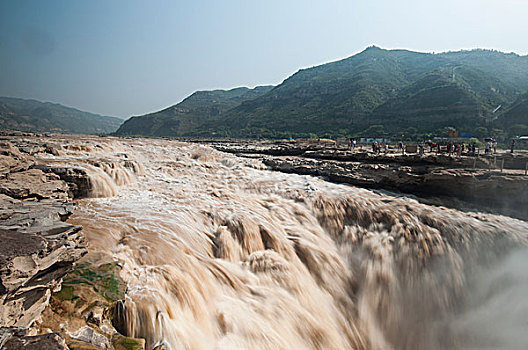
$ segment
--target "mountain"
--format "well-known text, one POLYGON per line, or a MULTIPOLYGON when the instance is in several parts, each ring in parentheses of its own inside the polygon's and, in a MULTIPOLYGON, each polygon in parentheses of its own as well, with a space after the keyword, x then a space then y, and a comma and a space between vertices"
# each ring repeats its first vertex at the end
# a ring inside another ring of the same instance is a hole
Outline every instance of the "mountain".
POLYGON ((427 60, 423 54, 401 51, 391 53, 388 51, 373 47, 358 55, 339 61, 299 71, 286 80, 267 94, 256 99, 245 103, 226 113, 224 120, 217 122, 231 129, 241 128, 247 130, 265 128, 281 131, 315 132, 326 131, 336 128, 352 127, 364 124, 364 118, 379 105, 394 96, 398 89, 411 83, 413 79, 430 69, 442 64, 436 59, 427 60))
POLYGON ((490 119, 494 117, 493 112, 498 106, 511 103, 516 91, 489 74, 470 67, 461 66, 453 76, 452 68, 439 68, 427 74, 405 88, 401 89, 395 97, 377 107, 369 118, 371 123, 388 125, 388 131, 397 131, 412 127, 422 131, 431 132, 449 126, 464 130, 470 130, 477 125, 488 123, 490 119))
POLYGON ((170 121, 176 123, 170 130, 164 129, 164 136, 211 136, 264 137, 306 136, 310 134, 327 136, 363 135, 367 136, 397 134, 411 128, 420 133, 442 134, 447 126, 453 126, 467 133, 480 126, 487 126, 518 99, 520 95, 528 90, 528 57, 487 50, 460 51, 437 54, 422 53, 403 50, 387 50, 372 46, 358 54, 342 60, 300 70, 276 86, 246 99, 240 99, 217 113, 211 113, 211 101, 203 101, 200 108, 196 105, 187 111, 186 118, 172 109, 181 108, 186 101, 158 113, 132 118, 125 122, 118 132, 127 129, 127 134, 152 135, 150 124, 162 125, 170 121))
POLYGON ((449 52, 440 54, 437 56, 445 58, 457 64, 477 68, 490 74, 520 91, 528 91, 528 56, 523 56, 513 53, 504 53, 494 50, 474 49, 476 50, 466 50, 455 52, 449 52))
POLYGON ((501 128, 507 130, 508 135, 513 136, 528 136, 528 92, 519 97, 507 111, 498 117, 496 121, 496 125, 501 128))
POLYGON ((97 134, 110 133, 115 132, 123 120, 113 117, 109 117, 85 112, 58 104, 46 102, 40 102, 35 100, 4 97, 0 97, 0 128, 27 131, 68 133, 97 134))
POLYGON ((115 134, 122 135, 168 136, 179 136, 188 134, 197 127, 211 120, 220 116, 226 111, 235 107, 246 101, 250 100, 265 94, 271 90, 272 86, 260 86, 250 89, 245 87, 228 90, 200 91, 196 92, 181 102, 158 112, 128 119, 119 129, 115 134))

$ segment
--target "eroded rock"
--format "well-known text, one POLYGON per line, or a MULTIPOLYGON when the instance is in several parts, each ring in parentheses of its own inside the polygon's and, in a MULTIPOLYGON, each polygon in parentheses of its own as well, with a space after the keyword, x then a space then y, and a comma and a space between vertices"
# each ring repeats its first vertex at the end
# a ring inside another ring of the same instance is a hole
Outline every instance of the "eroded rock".
POLYGON ((16 199, 25 199, 29 198, 44 199, 49 199, 68 200, 68 186, 65 182, 61 180, 59 176, 53 173, 45 173, 38 169, 29 169, 27 170, 8 174, 4 179, 0 180, 0 193, 16 199))
POLYGON ((52 292, 59 289, 62 278, 87 251, 80 227, 64 222, 73 211, 73 204, 68 195, 68 185, 58 175, 31 168, 36 163, 31 153, 40 151, 44 148, 24 141, 0 141, 0 239, 0 303, 0 326, 30 327, 39 318, 41 313, 48 304, 52 292))
MULTIPOLYGON (((65 349, 69 347, 79 349, 145 349, 145 340, 128 337, 118 332, 112 324, 114 305, 120 305, 125 296, 126 286, 119 276, 120 267, 111 257, 91 256, 75 264, 87 251, 81 227, 65 222, 74 210, 72 199, 89 196, 93 187, 85 170, 54 161, 64 150, 63 146, 40 139, 7 138, 0 142, 0 243, 0 326, 5 326, 0 333, 0 349, 65 349)), ((134 162, 124 160, 123 167, 135 171, 141 171, 134 162)), ((80 151, 90 150, 89 146, 81 146, 80 151)), ((124 318, 120 330, 125 333, 124 318)))
POLYGON ((73 198, 82 198, 89 197, 90 193, 92 189, 92 185, 89 177, 85 170, 71 167, 67 166, 53 165, 46 165, 41 164, 34 166, 36 168, 45 172, 45 173, 52 174, 59 177, 63 181, 67 183, 69 190, 69 192, 73 198))
POLYGON ((89 326, 85 326, 74 332, 69 333, 69 336, 73 339, 85 342, 93 345, 101 349, 107 349, 110 347, 110 343, 108 339, 104 335, 97 333, 94 329, 89 326))
POLYGON ((21 228, 13 231, 0 228, 0 239, 3 243, 0 247, 0 301, 3 306, 0 312, 0 324, 7 326, 16 326, 29 327, 39 316, 48 303, 51 292, 59 287, 63 276, 72 269, 74 263, 86 253, 80 227, 59 222, 50 226, 21 228))
POLYGON ((35 162, 33 158, 26 155, 19 151, 19 149, 10 142, 6 141, 0 141, 0 176, 3 177, 8 174, 26 170, 30 168, 35 162))
POLYGON ((5 350, 17 350, 21 349, 28 350, 67 350, 68 348, 63 337, 58 333, 53 333, 31 336, 26 335, 27 331, 25 328, 15 327, 0 327, 0 349, 5 350))

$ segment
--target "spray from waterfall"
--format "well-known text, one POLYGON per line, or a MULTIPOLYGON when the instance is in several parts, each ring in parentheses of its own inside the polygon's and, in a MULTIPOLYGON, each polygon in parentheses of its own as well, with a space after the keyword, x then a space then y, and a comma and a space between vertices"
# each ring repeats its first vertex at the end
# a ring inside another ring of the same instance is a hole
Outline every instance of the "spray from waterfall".
POLYGON ((528 223, 507 217, 465 212, 422 204, 407 198, 395 198, 352 187, 328 183, 316 178, 270 172, 257 160, 236 158, 201 146, 162 140, 121 140, 108 138, 90 150, 67 150, 88 173, 93 184, 93 198, 80 200, 72 222, 83 225, 92 250, 109 253, 124 266, 121 275, 128 285, 127 298, 121 311, 124 332, 131 336, 145 338, 148 350, 162 344, 171 349, 463 349, 491 344, 495 348, 517 348, 527 345, 521 311, 527 309, 525 299, 528 276, 521 267, 527 261, 528 223))

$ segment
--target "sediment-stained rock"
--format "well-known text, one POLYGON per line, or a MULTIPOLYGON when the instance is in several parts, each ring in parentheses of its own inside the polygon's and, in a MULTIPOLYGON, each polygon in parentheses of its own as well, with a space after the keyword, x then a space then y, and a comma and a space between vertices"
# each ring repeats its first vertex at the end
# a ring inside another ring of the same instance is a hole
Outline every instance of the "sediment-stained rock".
POLYGON ((35 163, 33 159, 27 155, 22 153, 21 151, 10 142, 6 141, 0 141, 0 176, 3 177, 8 174, 26 170, 28 169, 35 163))
POLYGON ((38 169, 29 169, 27 170, 8 174, 4 179, 0 180, 0 193, 1 193, 13 198, 20 199, 34 198, 41 199, 49 199, 68 200, 68 186, 58 175, 51 173, 45 173, 38 169))
POLYGON ((24 328, 18 327, 0 327, 0 349, 5 350, 17 350, 21 349, 30 350, 67 350, 68 348, 63 337, 58 333, 51 333, 33 336, 26 335, 28 331, 24 328))
MULTIPOLYGON (((32 138, 29 133, 12 138, 5 135, 0 142, 0 243, 0 328, 0 349, 65 349, 69 347, 87 349, 144 349, 145 340, 130 338, 118 333, 112 324, 113 320, 112 308, 116 303, 121 305, 126 287, 119 277, 119 268, 110 257, 88 257, 77 267, 75 263, 88 252, 81 227, 65 222, 74 210, 73 198, 90 197, 94 186, 84 169, 74 167, 59 157, 69 149, 84 151, 90 150, 89 145, 61 145, 43 138, 32 138)), ((114 169, 114 164, 96 160, 88 166, 114 169)), ((135 172, 140 170, 134 162, 124 159, 123 167, 135 172)))
MULTIPOLYGON (((499 168, 525 170, 528 162, 528 152, 518 152, 514 153, 504 152, 497 154, 479 154, 473 155, 469 151, 464 152, 462 158, 446 153, 428 152, 423 155, 416 153, 403 154, 392 148, 386 153, 376 153, 369 151, 367 147, 361 147, 351 150, 345 145, 337 145, 333 143, 312 141, 308 142, 262 141, 234 140, 224 141, 212 140, 208 142, 213 148, 223 152, 246 155, 251 154, 278 156, 297 156, 305 158, 324 160, 332 160, 344 162, 355 162, 381 164, 395 163, 408 166, 433 166, 449 168, 471 168, 482 169, 499 168)), ((204 140, 188 140, 194 142, 204 143, 204 140)))
POLYGON ((34 167, 48 174, 52 174, 59 177, 63 181, 67 183, 69 190, 70 195, 74 198, 84 198, 89 197, 90 193, 92 189, 92 184, 89 177, 87 173, 82 169, 66 166, 53 165, 43 164, 39 164, 34 167))
POLYGON ((44 146, 24 141, 0 141, 0 326, 31 327, 48 304, 52 292, 59 289, 63 277, 86 252, 86 247, 80 227, 64 222, 73 213, 73 204, 69 195, 69 187, 58 175, 33 168, 35 160, 31 154, 45 150, 44 146))
MULTIPOLYGON (((30 211, 26 216, 18 214, 13 215, 21 217, 21 221, 15 222, 12 217, 6 221, 14 225, 10 226, 3 222, 3 227, 0 231, 0 277, 0 302, 3 306, 0 310, 0 324, 6 326, 14 326, 29 327, 38 317, 47 304, 52 291, 56 290, 60 285, 62 277, 72 269, 74 263, 86 253, 83 236, 80 232, 81 227, 53 220, 53 216, 60 217, 60 212, 51 213, 48 208, 41 212, 30 211)), ((19 210, 18 205, 14 210, 19 210)))

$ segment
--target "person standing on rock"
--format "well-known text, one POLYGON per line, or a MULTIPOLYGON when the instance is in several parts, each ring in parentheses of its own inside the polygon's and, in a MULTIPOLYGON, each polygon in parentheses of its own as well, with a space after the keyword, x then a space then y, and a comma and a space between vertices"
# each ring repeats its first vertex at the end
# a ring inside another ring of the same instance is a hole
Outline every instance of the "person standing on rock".
POLYGON ((515 141, 514 139, 511 140, 510 149, 510 153, 514 153, 515 141))
POLYGON ((350 150, 351 150, 355 149, 356 145, 356 140, 352 138, 349 138, 349 143, 348 141, 349 149, 350 150))

